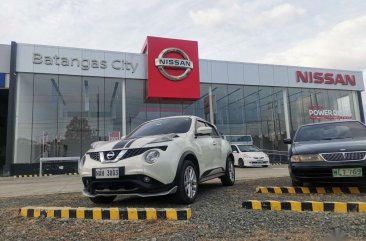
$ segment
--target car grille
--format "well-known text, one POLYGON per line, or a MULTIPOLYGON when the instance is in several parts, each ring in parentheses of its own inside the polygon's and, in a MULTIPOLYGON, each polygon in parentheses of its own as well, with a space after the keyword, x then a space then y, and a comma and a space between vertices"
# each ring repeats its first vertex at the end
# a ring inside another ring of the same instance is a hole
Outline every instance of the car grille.
POLYGON ((91 159, 98 161, 100 161, 100 156, 99 152, 91 152, 89 153, 88 153, 91 159))
MULTIPOLYGON (((150 149, 160 149, 164 151, 167 149, 167 146, 162 146, 158 147, 154 147, 142 148, 138 148, 128 149, 124 155, 122 156, 121 160, 124 159, 143 154, 145 152, 150 149)), ((88 153, 90 157, 90 158, 97 161, 101 161, 100 158, 100 152, 90 152, 88 153)), ((121 150, 117 150, 113 151, 115 153, 114 158, 113 158, 110 160, 107 159, 107 154, 112 151, 107 151, 103 152, 104 158, 104 160, 108 161, 112 161, 118 155, 121 150)))
POLYGON ((339 152, 335 153, 324 153, 320 155, 327 161, 331 161, 329 162, 336 161, 356 161, 365 160, 366 154, 366 152, 339 152))

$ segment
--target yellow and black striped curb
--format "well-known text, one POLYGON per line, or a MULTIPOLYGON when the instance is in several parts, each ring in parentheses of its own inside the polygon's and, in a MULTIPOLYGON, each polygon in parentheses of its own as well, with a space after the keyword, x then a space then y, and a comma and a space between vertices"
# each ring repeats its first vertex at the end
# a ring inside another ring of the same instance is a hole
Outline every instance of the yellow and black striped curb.
POLYGON ((162 209, 148 208, 85 208, 79 207, 80 208, 61 207, 24 207, 19 210, 19 215, 23 217, 31 217, 38 218, 42 217, 47 218, 79 219, 108 220, 189 220, 191 217, 191 208, 166 208, 162 209))
POLYGON ((267 193, 282 194, 310 194, 314 193, 319 194, 357 194, 364 193, 366 192, 366 188, 356 187, 257 187, 256 189, 256 193, 269 194, 267 193))
POLYGON ((68 176, 73 175, 80 175, 77 173, 67 173, 63 174, 54 174, 56 175, 50 174, 42 174, 41 176, 36 174, 30 175, 16 175, 12 177, 16 178, 22 178, 37 177, 53 176, 62 175, 70 175, 68 176))
POLYGON ((79 173, 66 173, 63 175, 79 175, 79 173))
POLYGON ((301 202, 297 201, 277 201, 269 200, 265 201, 251 200, 247 200, 242 203, 242 207, 246 209, 261 210, 270 210, 277 211, 288 210, 296 212, 308 211, 315 212, 333 212, 342 213, 353 212, 366 213, 366 202, 327 202, 305 201, 301 202))
POLYGON ((40 175, 35 174, 33 175, 16 175, 12 177, 17 178, 22 178, 33 177, 37 177, 50 176, 54 176, 51 174, 44 174, 40 176, 40 175))

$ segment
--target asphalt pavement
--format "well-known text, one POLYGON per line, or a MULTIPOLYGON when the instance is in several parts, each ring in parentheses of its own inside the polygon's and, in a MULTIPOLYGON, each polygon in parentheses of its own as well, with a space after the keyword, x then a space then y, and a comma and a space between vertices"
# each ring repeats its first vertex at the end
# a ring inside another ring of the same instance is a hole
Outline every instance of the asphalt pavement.
MULTIPOLYGON (((35 177, 24 177, 20 178, 10 177, 0 177, 0 197, 13 197, 35 195, 39 195, 61 193, 66 193, 81 192, 83 187, 80 176, 54 175, 55 176, 35 177)), ((287 165, 279 165, 277 166, 271 166, 267 168, 236 168, 236 180, 250 180, 264 178, 272 178, 289 176, 287 165)), ((217 179, 213 179, 207 183, 221 182, 217 179)))

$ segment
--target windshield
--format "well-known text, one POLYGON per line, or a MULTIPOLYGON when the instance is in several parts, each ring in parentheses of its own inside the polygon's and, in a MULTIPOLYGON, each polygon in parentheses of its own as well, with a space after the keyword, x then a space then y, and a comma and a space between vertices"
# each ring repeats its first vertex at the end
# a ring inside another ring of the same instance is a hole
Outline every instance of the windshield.
POLYGON ((185 133, 189 131, 191 124, 191 118, 187 117, 179 117, 175 118, 171 118, 154 120, 146 123, 140 126, 125 138, 140 138, 138 137, 157 135, 174 133, 178 134, 179 133, 185 133))
POLYGON ((301 127, 298 131, 296 135, 295 142, 311 141, 322 140, 327 140, 340 139, 351 138, 366 137, 366 127, 358 122, 338 122, 336 123, 331 123, 315 125, 301 127))
POLYGON ((239 148, 241 152, 258 152, 260 151, 257 147, 253 146, 243 145, 238 145, 238 149, 239 148))

